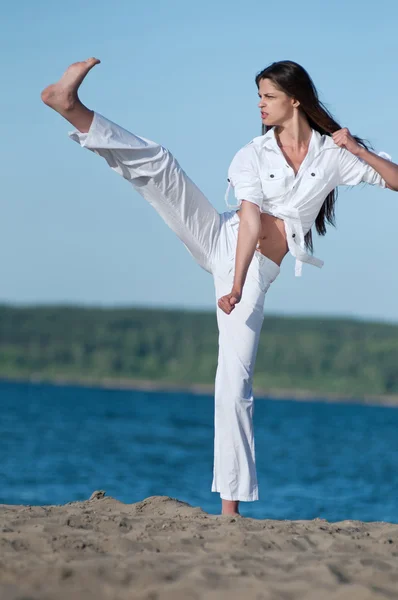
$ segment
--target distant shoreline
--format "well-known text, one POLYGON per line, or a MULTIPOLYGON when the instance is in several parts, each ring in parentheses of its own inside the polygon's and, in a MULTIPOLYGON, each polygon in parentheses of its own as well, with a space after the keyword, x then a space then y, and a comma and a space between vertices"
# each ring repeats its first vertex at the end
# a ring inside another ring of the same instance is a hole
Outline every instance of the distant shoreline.
MULTIPOLYGON (((5 377, 0 375, 0 383, 21 383, 37 385, 74 386, 104 389, 140 391, 153 391, 184 392, 196 394, 214 395, 214 384, 188 384, 140 379, 118 378, 69 378, 62 376, 46 377, 42 376, 20 377, 5 377)), ((312 390, 290 389, 270 389, 256 387, 253 392, 256 399, 291 400, 295 401, 349 403, 368 405, 398 407, 398 395, 354 395, 317 392, 312 390)))

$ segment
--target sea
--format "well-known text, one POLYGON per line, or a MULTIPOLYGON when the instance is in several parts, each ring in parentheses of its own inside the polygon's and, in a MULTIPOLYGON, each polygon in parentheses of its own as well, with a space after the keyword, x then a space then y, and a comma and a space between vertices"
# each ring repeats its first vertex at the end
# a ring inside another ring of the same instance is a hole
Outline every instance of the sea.
MULTIPOLYGON (((106 494, 128 504, 138 502, 150 496, 167 496, 181 500, 212 514, 219 514, 222 508, 219 494, 211 491, 214 442, 214 398, 210 395, 169 391, 133 391, 57 385, 0 382, 0 504, 31 505, 58 505, 88 499, 94 490, 104 490, 106 494)), ((398 408, 366 405, 355 402, 341 403, 256 398, 254 408, 255 448, 260 500, 253 502, 240 502, 240 511, 243 516, 259 519, 289 520, 322 518, 332 522, 349 519, 398 523, 398 408)))

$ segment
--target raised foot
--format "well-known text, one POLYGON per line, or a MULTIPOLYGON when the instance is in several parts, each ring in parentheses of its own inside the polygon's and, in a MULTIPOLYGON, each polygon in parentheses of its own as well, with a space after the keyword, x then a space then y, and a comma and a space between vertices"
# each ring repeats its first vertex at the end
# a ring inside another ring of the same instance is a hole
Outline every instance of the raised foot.
POLYGON ((72 110, 78 100, 77 92, 80 86, 87 74, 95 65, 100 63, 100 60, 93 57, 83 61, 71 64, 57 83, 50 85, 43 90, 41 94, 41 98, 44 103, 62 114, 72 110))

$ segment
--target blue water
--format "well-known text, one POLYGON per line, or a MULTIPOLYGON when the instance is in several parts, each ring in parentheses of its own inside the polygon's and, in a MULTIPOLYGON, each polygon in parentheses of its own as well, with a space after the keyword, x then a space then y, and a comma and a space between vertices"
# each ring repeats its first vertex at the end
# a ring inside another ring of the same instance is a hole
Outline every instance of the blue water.
MULTIPOLYGON (((120 391, 58 386, 0 383, 0 504, 59 504, 88 498, 95 489, 102 489, 122 502, 133 503, 153 495, 165 495, 180 499, 213 514, 221 512, 219 495, 210 491, 213 465, 213 398, 209 396, 170 392, 120 391)), ((254 518, 299 519, 325 518, 330 521, 349 519, 398 522, 398 409, 372 406, 256 399, 254 420, 260 501, 241 504, 241 514, 254 518)))

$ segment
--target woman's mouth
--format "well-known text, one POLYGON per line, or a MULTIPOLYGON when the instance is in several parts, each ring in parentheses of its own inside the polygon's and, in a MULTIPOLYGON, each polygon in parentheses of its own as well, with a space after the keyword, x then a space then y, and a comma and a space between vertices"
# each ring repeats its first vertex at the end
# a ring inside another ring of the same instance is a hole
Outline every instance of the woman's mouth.
POLYGON ((261 112, 261 118, 264 119, 268 117, 268 113, 264 112, 261 112))

